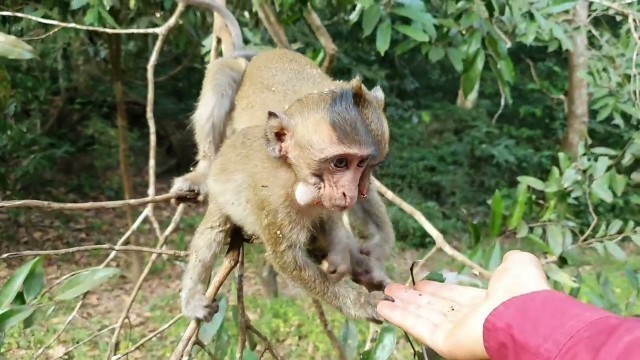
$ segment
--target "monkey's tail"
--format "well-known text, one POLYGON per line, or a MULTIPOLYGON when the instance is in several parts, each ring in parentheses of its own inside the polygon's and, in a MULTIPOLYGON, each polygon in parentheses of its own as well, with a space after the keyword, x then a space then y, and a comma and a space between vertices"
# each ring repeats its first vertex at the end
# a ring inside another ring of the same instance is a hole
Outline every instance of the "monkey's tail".
POLYGON ((196 141, 198 145, 198 156, 199 160, 212 159, 224 140, 226 122, 234 102, 235 97, 248 63, 244 58, 240 57, 215 59, 207 67, 202 88, 196 109, 191 118, 191 123, 194 129, 196 141))

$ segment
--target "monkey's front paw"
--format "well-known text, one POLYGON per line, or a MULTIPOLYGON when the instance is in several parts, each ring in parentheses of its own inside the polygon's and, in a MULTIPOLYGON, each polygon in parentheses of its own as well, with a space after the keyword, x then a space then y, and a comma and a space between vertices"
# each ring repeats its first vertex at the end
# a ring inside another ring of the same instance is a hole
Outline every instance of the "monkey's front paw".
POLYGON ((377 304, 386 299, 385 293, 378 291, 367 294, 369 295, 367 301, 365 305, 365 310, 367 311, 365 319, 377 324, 381 324, 384 320, 382 316, 377 312, 377 304))
POLYGON ((365 287, 369 292, 376 291, 382 291, 391 281, 384 271, 383 266, 372 259, 355 253, 352 257, 352 280, 356 283, 365 287))
POLYGON ((206 178, 199 171, 194 171, 180 177, 174 179, 170 193, 188 193, 188 195, 176 197, 172 202, 176 203, 189 202, 200 202, 205 200, 208 191, 206 183, 206 178))
POLYGON ((209 302, 206 300, 205 296, 201 294, 190 298, 183 301, 182 307, 182 311, 183 315, 192 319, 198 319, 207 322, 211 321, 214 314, 219 310, 219 306, 217 301, 209 302))

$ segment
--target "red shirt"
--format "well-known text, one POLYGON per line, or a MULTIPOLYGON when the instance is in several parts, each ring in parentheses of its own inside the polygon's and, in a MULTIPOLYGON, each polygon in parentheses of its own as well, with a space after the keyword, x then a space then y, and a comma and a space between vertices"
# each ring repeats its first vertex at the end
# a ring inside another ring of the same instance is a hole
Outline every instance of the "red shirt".
POLYGON ((640 319, 621 317, 591 305, 583 303, 565 294, 551 290, 544 290, 516 297, 504 302, 490 314, 484 324, 483 333, 485 348, 491 360, 537 360, 600 359, 604 360, 623 359, 640 359, 640 319))

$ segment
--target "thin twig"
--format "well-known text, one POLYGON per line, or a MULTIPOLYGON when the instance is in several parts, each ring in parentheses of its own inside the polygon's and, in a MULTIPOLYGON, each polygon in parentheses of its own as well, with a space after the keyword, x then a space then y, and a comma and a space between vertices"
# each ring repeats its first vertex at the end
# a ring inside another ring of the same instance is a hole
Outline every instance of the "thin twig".
MULTIPOLYGON (((243 239, 236 237, 232 237, 226 254, 224 258, 222 266, 211 281, 205 296, 208 302, 213 302, 221 287, 229 275, 237 265, 239 261, 240 249, 243 244, 243 239)), ((200 321, 196 319, 192 319, 182 336, 182 337, 172 354, 170 358, 172 360, 180 360, 186 352, 192 342, 197 335, 200 321)))
POLYGON ((57 210, 81 210, 104 209, 110 209, 128 206, 137 206, 170 201, 175 198, 194 198, 192 193, 169 193, 157 196, 151 196, 144 198, 124 200, 97 202, 71 203, 64 203, 36 200, 20 200, 4 201, 0 202, 0 210, 14 208, 41 208, 48 211, 57 210))
POLYGON ((99 250, 128 251, 149 253, 166 255, 178 257, 184 257, 188 256, 188 251, 170 250, 165 250, 139 246, 118 246, 110 244, 103 245, 89 245, 56 250, 39 250, 8 253, 0 255, 0 260, 21 257, 47 255, 58 255, 95 250, 99 250))
POLYGON ((589 227, 585 233, 581 236, 578 242, 578 244, 579 244, 583 243, 592 232, 597 224, 599 220, 599 219, 594 210, 592 202, 590 198, 590 191, 588 186, 585 186, 585 196, 587 203, 589 211, 593 219, 589 227))
POLYGON ((40 40, 45 38, 64 28, 65 27, 59 26, 48 32, 42 35, 31 37, 26 37, 20 38, 24 41, 27 41, 40 40))
POLYGON ((200 339, 197 339, 195 343, 195 345, 196 345, 206 353, 211 358, 209 359, 215 360, 216 358, 215 356, 200 339))
POLYGON ((0 16, 7 16, 18 17, 35 21, 40 23, 59 26, 63 28, 71 28, 90 31, 102 32, 112 34, 150 34, 159 33, 163 27, 158 27, 143 29, 111 29, 100 27, 82 25, 71 23, 62 22, 21 13, 9 11, 0 11, 0 16))
POLYGON ((416 261, 418 263, 411 273, 406 283, 407 286, 411 285, 413 281, 414 274, 416 274, 420 272, 427 262, 428 259, 436 253, 439 248, 437 245, 434 245, 426 255, 420 260, 416 261))
MULTIPOLYGON (((111 358, 112 355, 116 355, 116 348, 121 330, 124 323, 128 316, 136 297, 140 290, 144 281, 149 273, 155 261, 159 255, 158 253, 154 253, 148 261, 146 266, 134 287, 129 297, 127 304, 122 312, 111 340, 107 359, 111 358)), ((176 212, 169 225, 159 239, 156 247, 157 251, 161 249, 169 236, 177 226, 178 223, 183 213, 185 205, 181 203, 177 208, 176 212)))
POLYGON ((160 328, 151 334, 147 336, 134 345, 130 348, 124 352, 111 358, 111 360, 118 360, 123 358, 127 356, 131 353, 139 348, 147 342, 165 331, 173 325, 182 318, 182 315, 177 315, 172 319, 160 328))
POLYGON ((590 0, 590 2, 603 5, 629 16, 631 16, 636 19, 640 19, 640 13, 626 7, 622 6, 617 3, 611 2, 604 0, 590 0))
POLYGON ((320 42, 325 51, 325 59, 322 65, 322 70, 326 73, 328 73, 335 63, 337 56, 338 49, 329 33, 318 15, 313 8, 311 2, 308 2, 306 8, 303 13, 304 18, 314 33, 316 37, 320 42))
POLYGON ((65 355, 70 353, 79 347, 97 337, 113 329, 117 325, 112 325, 108 327, 101 330, 97 332, 91 336, 76 344, 68 349, 57 357, 56 358, 56 359, 60 359, 64 357, 65 355))
MULTIPOLYGON (((43 354, 64 332, 70 323, 77 314, 84 302, 84 299, 88 292, 81 297, 74 309, 65 322, 60 330, 53 336, 51 340, 41 347, 33 357, 37 358, 43 354)), ((119 240, 116 244, 116 246, 121 246, 139 226, 148 214, 147 208, 138 217, 134 223, 119 240)), ((116 255, 118 251, 112 251, 109 255, 98 268, 104 268, 116 255)), ((47 292, 51 290, 55 286, 64 280, 59 279, 54 285, 44 291, 40 296, 40 298, 47 292)), ((72 275, 69 274, 62 278, 68 278, 72 275)))
POLYGON ((327 336, 338 354, 338 358, 342 360, 347 360, 347 357, 342 346, 340 342, 331 328, 327 319, 321 303, 316 298, 312 298, 312 303, 324 330, 327 336))
POLYGON ((476 273, 487 279, 491 278, 491 272, 485 269, 471 260, 451 246, 444 238, 442 234, 429 222, 423 214, 391 191, 376 179, 372 177, 372 180, 380 193, 415 219, 435 241, 437 247, 443 250, 447 255, 471 268, 476 273))
POLYGON ((247 323, 248 330, 252 332, 255 335, 262 340, 267 350, 272 356, 274 359, 279 360, 280 358, 272 344, 268 339, 266 336, 265 336, 259 331, 250 323, 248 325, 247 323))
POLYGON ((242 360, 244 351, 246 345, 247 333, 247 324, 250 322, 246 313, 244 301, 243 285, 244 271, 244 248, 240 248, 239 261, 236 269, 237 275, 237 282, 236 286, 237 290, 237 301, 239 320, 239 333, 237 355, 237 360, 242 360))

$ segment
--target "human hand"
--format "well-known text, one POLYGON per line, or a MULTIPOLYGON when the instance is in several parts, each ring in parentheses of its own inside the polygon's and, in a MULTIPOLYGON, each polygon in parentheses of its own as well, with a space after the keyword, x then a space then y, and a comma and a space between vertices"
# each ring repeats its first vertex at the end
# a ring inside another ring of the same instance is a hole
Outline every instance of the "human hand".
POLYGON ((386 286, 385 294, 391 296, 395 301, 381 301, 377 307, 378 313, 388 321, 402 329, 447 359, 473 359, 488 358, 483 341, 483 324, 491 312, 508 299, 531 292, 550 289, 539 259, 529 253, 518 251, 510 251, 504 255, 503 261, 491 278, 487 290, 464 286, 428 281, 419 281, 413 289, 397 284, 386 286))

